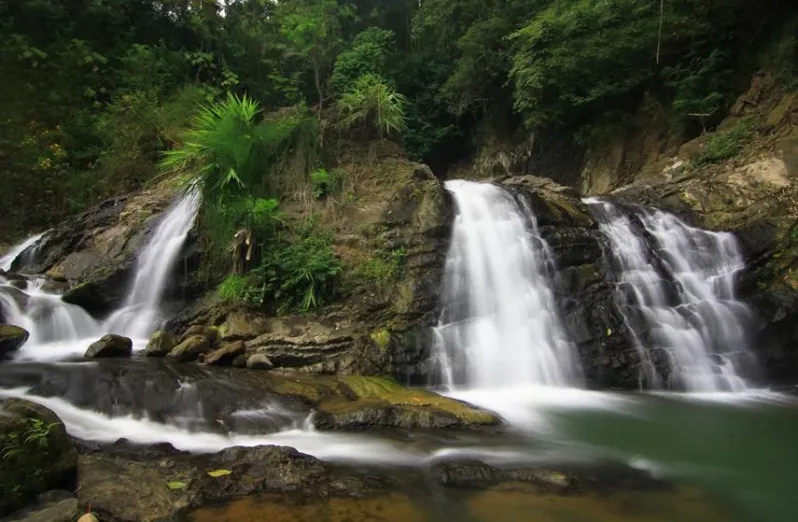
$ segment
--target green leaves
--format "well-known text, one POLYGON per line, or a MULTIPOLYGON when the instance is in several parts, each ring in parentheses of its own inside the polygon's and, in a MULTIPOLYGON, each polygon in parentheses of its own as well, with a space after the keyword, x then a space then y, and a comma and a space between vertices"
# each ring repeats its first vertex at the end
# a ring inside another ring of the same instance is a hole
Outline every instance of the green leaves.
POLYGON ((367 123, 377 130, 380 136, 388 134, 401 132, 407 128, 404 110, 406 98, 387 85, 383 79, 373 74, 366 74, 358 79, 352 88, 339 99, 337 106, 339 111, 341 124, 345 127, 351 127, 360 123, 367 123))
POLYGON ((187 486, 184 482, 178 481, 169 481, 171 482, 167 482, 167 487, 171 490, 181 490, 186 488, 187 486))
POLYGON ((225 476, 232 474, 232 471, 224 469, 218 469, 220 470, 215 470, 207 472, 208 475, 213 478, 217 478, 225 476))

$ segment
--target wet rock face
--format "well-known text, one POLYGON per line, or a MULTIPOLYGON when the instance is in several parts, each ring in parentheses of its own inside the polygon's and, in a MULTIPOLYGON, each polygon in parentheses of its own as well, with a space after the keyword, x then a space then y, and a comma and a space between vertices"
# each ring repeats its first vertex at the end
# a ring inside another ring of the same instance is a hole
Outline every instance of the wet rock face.
POLYGON ((438 294, 454 214, 452 201, 442 184, 425 166, 392 156, 379 162, 379 175, 373 163, 358 158, 344 158, 344 168, 368 172, 369 183, 364 185, 358 205, 345 210, 333 247, 347 268, 340 284, 341 293, 336 302, 313 314, 274 317, 248 310, 232 309, 211 299, 198 301, 171 321, 166 328, 179 336, 190 326, 200 324, 217 326, 221 344, 241 341, 245 343, 247 356, 264 355, 279 370, 303 373, 336 374, 395 375, 403 382, 426 383, 428 379, 426 361, 429 353, 428 328, 435 325, 439 311, 438 294), (381 278, 362 274, 361 266, 371 260, 384 264, 394 255, 401 259, 401 268, 391 275, 381 278))
POLYGON ((0 516, 19 508, 31 501, 38 495, 52 489, 72 489, 76 478, 77 462, 77 452, 59 418, 49 409, 31 402, 16 399, 0 400, 0 445, 3 449, 3 456, 0 460, 0 516))
POLYGON ((530 176, 500 178, 498 182, 528 206, 535 216, 541 237, 547 242, 554 257, 554 268, 551 276, 557 305, 565 331, 580 353, 583 370, 589 387, 599 389, 637 389, 640 361, 631 336, 618 309, 614 284, 614 276, 605 260, 604 252, 608 247, 607 241, 574 189, 558 185, 549 180, 530 176))
POLYGON ((123 301, 137 254, 146 241, 153 225, 162 211, 167 207, 173 196, 173 188, 163 185, 141 193, 110 199, 48 231, 39 243, 21 254, 14 262, 13 271, 35 274, 46 274, 56 280, 69 282, 71 287, 64 295, 64 301, 80 305, 95 314, 104 314, 123 301))

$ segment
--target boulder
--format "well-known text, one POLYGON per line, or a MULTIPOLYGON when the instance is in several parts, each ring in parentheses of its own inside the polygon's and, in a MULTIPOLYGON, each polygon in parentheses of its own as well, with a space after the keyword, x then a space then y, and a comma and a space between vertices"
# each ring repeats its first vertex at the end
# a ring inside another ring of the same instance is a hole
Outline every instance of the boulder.
POLYGON ((40 495, 37 499, 35 504, 22 511, 16 513, 6 520, 9 522, 73 522, 78 516, 80 512, 77 499, 73 494, 67 491, 59 490, 53 490, 40 495))
POLYGON ((246 354, 246 346, 243 341, 236 341, 225 345, 221 348, 207 354, 201 354, 198 359, 200 363, 211 365, 223 366, 232 365, 234 360, 240 355, 246 354))
POLYGON ((181 343, 193 336, 202 336, 206 337, 210 345, 213 346, 218 338, 218 332, 216 328, 199 325, 193 325, 184 332, 180 339, 181 343))
POLYGON ((189 337, 174 348, 166 357, 177 362, 189 362, 196 361, 200 355, 210 351, 211 347, 207 337, 200 335, 195 335, 189 337))
POLYGON ((29 333, 24 329, 17 326, 5 324, 0 324, 0 358, 6 357, 20 348, 29 338, 29 333))
POLYGON ((359 498, 381 492, 386 481, 339 468, 287 447, 260 446, 256 447, 233 447, 213 455, 196 455, 178 456, 163 454, 154 459, 138 457, 134 460, 105 452, 80 456, 80 480, 77 494, 81 505, 90 507, 100 520, 128 521, 183 520, 178 515, 186 509, 265 492, 281 494, 294 494, 323 499, 354 497, 359 498))
POLYGON ((272 362, 263 354, 256 354, 249 357, 246 362, 246 368, 250 369, 261 370, 271 370, 274 366, 272 362))
POLYGON ((127 357, 132 356, 132 339, 114 334, 108 334, 89 346, 83 357, 92 358, 127 357))
MULTIPOLYGON (((335 396, 317 386, 315 392, 323 398, 317 407, 313 425, 322 430, 352 430, 388 427, 408 429, 497 427, 501 421, 496 415, 463 402, 448 398, 426 390, 407 388, 390 379, 373 377, 348 376, 337 378, 335 384, 335 396)), ((302 392, 294 382, 292 386, 294 394, 302 392)))
POLYGON ((0 517, 25 505, 44 492, 54 489, 72 489, 76 480, 77 462, 77 451, 67 434, 62 422, 52 411, 38 404, 18 399, 8 399, 0 402, 0 445, 4 454, 0 460, 0 489, 3 493, 0 497, 0 517))
POLYGON ((167 355, 172 351, 176 344, 175 340, 169 333, 159 330, 152 335, 146 346, 145 353, 146 357, 163 357, 167 355))
POLYGON ((234 368, 246 368, 248 357, 246 354, 240 354, 234 358, 231 364, 234 368))

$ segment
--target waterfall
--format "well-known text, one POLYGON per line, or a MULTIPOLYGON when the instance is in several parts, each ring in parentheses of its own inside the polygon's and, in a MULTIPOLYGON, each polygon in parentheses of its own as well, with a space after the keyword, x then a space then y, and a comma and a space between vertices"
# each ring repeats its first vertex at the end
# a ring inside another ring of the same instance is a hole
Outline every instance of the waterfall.
POLYGON ((199 192, 191 189, 169 209, 146 246, 139 255, 136 264, 135 275, 126 300, 122 307, 109 318, 105 326, 108 331, 136 338, 148 337, 152 333, 160 312, 159 306, 163 292, 167 284, 167 278, 171 275, 183 245, 193 225, 201 200, 199 192))
POLYGON ((654 388, 661 387, 691 391, 740 391, 748 387, 742 375, 742 362, 752 360, 746 345, 746 325, 751 321, 751 313, 747 306, 735 298, 735 278, 745 265, 733 234, 712 232, 689 226, 671 214, 653 209, 643 209, 636 217, 642 230, 635 231, 631 218, 612 203, 591 198, 586 201, 611 245, 611 257, 618 269, 619 304, 627 325, 632 332, 643 363, 641 378, 654 388), (660 353, 665 355, 668 375, 662 380, 652 361, 660 353), (641 235, 643 229, 652 238, 651 247, 641 235))
POLYGON ((31 247, 37 244, 44 234, 45 233, 40 233, 28 238, 23 242, 11 248, 7 253, 0 257, 0 270, 6 271, 10 270, 15 259, 31 247))
POLYGON ((573 346, 567 339, 558 316, 546 269, 552 264, 549 247, 538 232, 534 215, 523 203, 519 204, 509 192, 495 185, 456 180, 447 182, 446 187, 453 195, 458 208, 450 249, 447 255, 444 278, 443 309, 436 335, 435 357, 443 383, 451 387, 492 388, 531 384, 561 386, 580 383, 581 369, 573 346))
MULTIPOLYGON (((106 321, 97 321, 81 308, 64 302, 59 294, 45 290, 43 278, 26 281, 18 288, 0 276, 0 307, 7 322, 21 326, 30 332, 30 337, 17 354, 20 359, 52 360, 81 355, 92 341, 107 333, 114 333, 131 337, 134 341, 134 346, 139 347, 158 325, 161 299, 182 247, 193 225, 201 200, 197 191, 190 191, 177 200, 166 212, 146 245, 138 256, 127 299, 106 321)), ((38 241, 39 235, 12 249, 1 261, 10 265, 14 259, 38 241)))

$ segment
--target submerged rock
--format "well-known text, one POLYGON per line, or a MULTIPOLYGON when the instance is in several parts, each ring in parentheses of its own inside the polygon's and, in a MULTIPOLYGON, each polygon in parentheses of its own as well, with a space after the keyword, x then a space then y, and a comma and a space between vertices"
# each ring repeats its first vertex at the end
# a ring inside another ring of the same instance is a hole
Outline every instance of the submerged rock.
POLYGON ((126 337, 113 334, 109 334, 102 337, 101 339, 90 345, 83 357, 92 358, 125 357, 132 356, 132 340, 126 337))
POLYGON ((194 335, 189 337, 171 350, 167 357, 177 362, 189 362, 196 361, 200 355, 210 351, 211 347, 207 337, 199 335, 194 335))
POLYGON ((0 464, 0 511, 1 516, 28 503, 41 493, 53 489, 71 489, 76 478, 77 462, 77 452, 59 418, 50 410, 40 405, 27 401, 16 399, 0 400, 0 446, 3 452, 0 464))
POLYGON ((263 354, 256 354, 249 357, 246 362, 246 366, 248 369, 261 370, 271 370, 274 366, 270 359, 263 354))
POLYGON ((175 340, 169 333, 159 330, 152 335, 146 346, 145 353, 146 357, 164 357, 172 351, 176 344, 175 340))
POLYGON ((29 332, 22 328, 17 326, 5 324, 0 324, 0 359, 8 356, 20 348, 29 338, 29 332))
POLYGON ((207 354, 200 354, 198 362, 210 365, 224 366, 231 365, 237 356, 245 354, 246 350, 246 345, 241 341, 235 341, 207 354))

